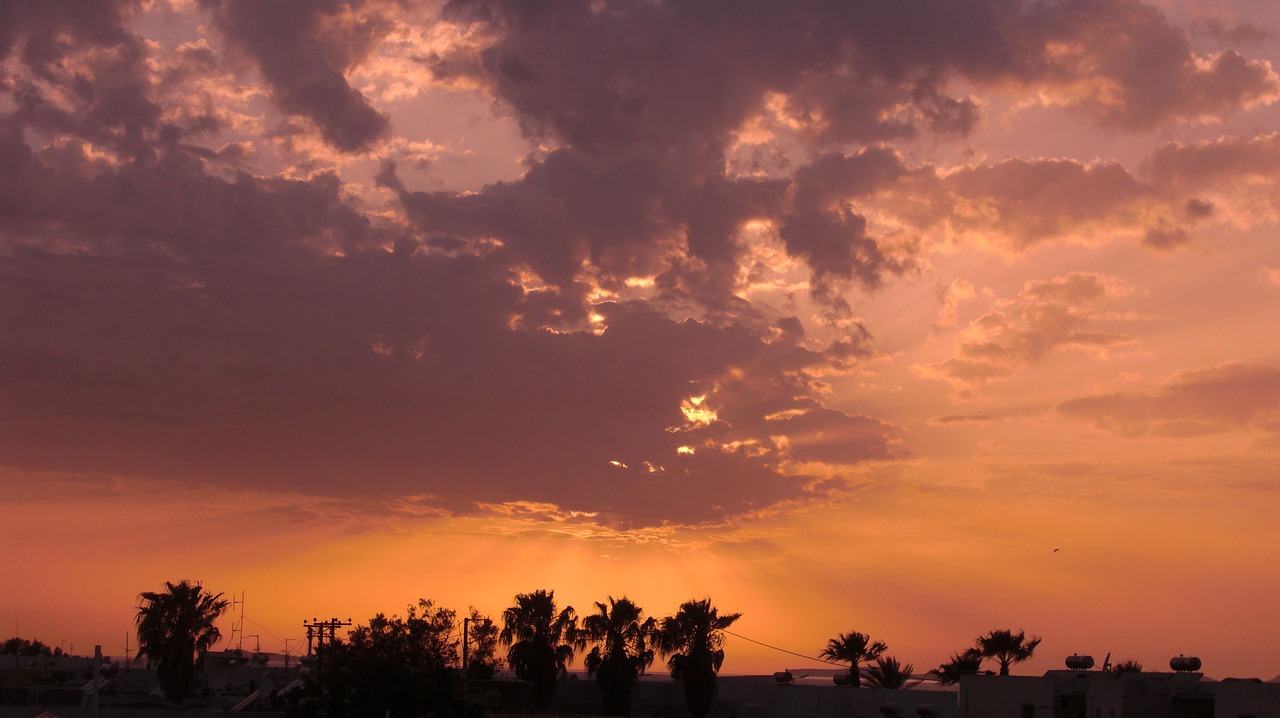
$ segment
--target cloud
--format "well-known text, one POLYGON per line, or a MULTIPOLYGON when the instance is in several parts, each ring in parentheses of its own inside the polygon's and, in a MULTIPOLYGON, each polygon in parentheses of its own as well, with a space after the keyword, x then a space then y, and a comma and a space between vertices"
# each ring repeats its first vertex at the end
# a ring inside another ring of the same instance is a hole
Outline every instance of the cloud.
POLYGON ((73 135, 114 148, 131 156, 145 151, 144 133, 155 128, 161 109, 150 100, 146 63, 146 49, 142 39, 123 27, 139 4, 130 2, 104 2, 72 12, 54 3, 7 3, 0 13, 0 60, 15 52, 26 72, 7 77, 4 87, 13 107, 7 122, 38 128, 42 132, 73 135))
POLYGON ((847 155, 827 155, 797 170, 790 193, 795 196, 793 214, 785 217, 803 231, 807 241, 787 246, 799 256, 822 256, 827 261, 814 264, 834 274, 842 264, 809 248, 824 248, 822 228, 837 227, 843 231, 843 250, 859 258, 850 274, 867 286, 912 266, 912 254, 924 238, 956 245, 977 246, 1012 255, 1053 241, 1095 244, 1127 238, 1156 251, 1169 251, 1192 242, 1198 229, 1206 226, 1251 227, 1280 220, 1280 135, 1266 134, 1253 137, 1225 136, 1188 145, 1169 143, 1158 148, 1133 172, 1116 162, 1085 162, 1069 159, 1009 159, 993 164, 972 164, 946 168, 929 165, 909 166, 890 149, 878 147, 847 155), (878 253, 860 251, 859 242, 873 242, 878 253))
POLYGON ((1012 160, 993 165, 959 169, 942 180, 943 189, 965 204, 953 207, 949 223, 954 231, 995 231, 1021 250, 1040 241, 1096 232, 1114 221, 1122 225, 1133 221, 1134 206, 1144 192, 1142 186, 1118 164, 1106 163, 1092 165, 1066 160, 1012 160))
POLYGON ((851 462, 883 456, 890 429, 870 419, 823 413, 806 373, 827 367, 833 358, 805 347, 804 328, 744 311, 712 321, 668 318, 644 300, 549 302, 515 269, 526 265, 514 242, 443 252, 444 243, 375 226, 346 198, 333 174, 302 180, 213 177, 199 158, 171 149, 150 165, 95 160, 81 144, 35 153, 12 133, 0 147, 13 170, 4 215, 3 307, 5 408, 0 416, 6 460, 15 466, 277 486, 347 497, 376 491, 440 495, 439 509, 467 514, 482 505, 532 500, 590 513, 617 525, 715 521, 796 495, 805 481, 778 468, 786 456, 769 443, 769 434, 832 431, 844 444, 803 449, 851 462), (705 395, 722 421, 680 433, 682 402, 705 395), (764 416, 795 409, 824 421, 780 432, 764 416), (554 312, 571 305, 595 318, 577 325, 554 312), (734 475, 736 489, 726 496, 720 478, 734 475), (754 441, 767 449, 759 453, 732 448, 754 441), (685 456, 679 446, 716 447, 685 456), (616 458, 632 468, 619 474, 609 462, 616 458))
POLYGON ((366 58, 391 27, 390 20, 379 11, 376 3, 313 2, 298 0, 210 0, 202 4, 230 46, 251 59, 271 89, 273 99, 283 111, 309 119, 332 147, 347 153, 366 151, 389 132, 389 119, 347 81, 346 74, 366 58))
POLYGON ((534 136, 550 135, 582 149, 618 148, 638 143, 685 144, 690 134, 715 141, 756 114, 765 95, 779 97, 788 123, 817 143, 875 142, 929 133, 968 133, 977 123, 979 108, 972 98, 949 93, 950 80, 998 88, 1012 85, 1093 115, 1100 123, 1141 130, 1172 120, 1196 120, 1280 97, 1280 83, 1267 61, 1250 60, 1231 50, 1207 57, 1194 53, 1188 33, 1172 25, 1159 10, 1132 0, 1024 4, 1010 0, 987 0, 964 4, 930 3, 927 13, 915 8, 828 4, 780 7, 766 3, 681 5, 677 4, 565 3, 533 10, 518 2, 456 0, 447 4, 444 17, 463 26, 482 27, 489 44, 435 56, 434 69, 444 80, 461 73, 490 85, 534 136))
POLYGON ((894 256, 875 238, 869 234, 867 218, 858 211, 855 202, 872 195, 876 189, 905 174, 907 170, 896 153, 881 147, 867 149, 853 155, 825 155, 797 171, 790 194, 792 201, 790 209, 782 218, 779 234, 791 256, 804 259, 813 270, 817 290, 820 295, 836 293, 841 286, 832 280, 855 281, 863 287, 874 288, 880 285, 885 275, 902 272, 911 264, 910 260, 894 256))
MULTIPOLYGON (((1140 129, 1270 101, 1275 83, 1266 64, 1229 53, 1199 58, 1159 13, 1129 2, 931 4, 929 12, 888 4, 446 2, 442 4, 208 0, 195 6, 180 40, 142 38, 144 5, 100 3, 80 13, 42 2, 0 5, 3 116, 0 120, 0 377, 8 400, 0 411, 0 451, 21 470, 100 471, 351 496, 374 492, 415 496, 404 512, 568 517, 616 526, 719 522, 824 491, 818 484, 858 464, 906 457, 900 426, 830 403, 828 378, 873 355, 872 339, 847 298, 920 270, 938 243, 978 245, 1013 254, 1052 241, 1104 241, 1119 235, 1170 249, 1206 223, 1262 221, 1274 207, 1270 137, 1165 147, 1139 174, 1113 163, 1030 158, 948 167, 917 160, 888 141, 965 136, 983 123, 981 93, 1039 93, 1121 128, 1140 129), (422 165, 441 149, 440 138, 395 137, 388 108, 432 82, 484 93, 536 143, 521 176, 466 192, 413 190, 389 161, 365 187, 380 151, 422 165), (1146 92, 1134 67, 1191 88, 1185 97, 1146 92), (1097 34, 1119 18, 1138 43, 1119 43, 1097 34), (738 156, 755 148, 764 159, 753 169, 738 156), (217 35, 189 39, 204 19, 217 35), (816 323, 799 292, 819 300, 816 323)), ((965 327, 951 359, 927 370, 965 389, 1024 370, 1065 347, 1106 350, 1130 340, 1099 307, 1120 297, 1128 285, 1109 275, 1074 274, 1030 284, 965 327)), ((944 295, 938 328, 960 325, 959 304, 978 292, 956 279, 944 295)))
POLYGON ((1116 392, 1072 399, 1058 404, 1057 411, 1069 418, 1090 423, 1103 429, 1128 436, 1193 436, 1251 427, 1262 428, 1280 417, 1280 370, 1270 366, 1230 362, 1214 366, 1179 372, 1158 386, 1143 392, 1116 392))
POLYGON ((958 320, 958 311, 960 303, 965 300, 974 298, 976 294, 974 286, 969 282, 958 277, 946 287, 939 290, 940 309, 938 317, 934 324, 934 329, 943 329, 955 326, 958 320))
POLYGON ((1254 22, 1247 20, 1231 22, 1221 17, 1211 16, 1199 20, 1193 25, 1194 29, 1209 36, 1222 45, 1227 46, 1235 46, 1261 42, 1275 37, 1275 33, 1254 22))
POLYGON ((1129 335, 1099 329, 1094 326, 1108 319, 1094 306, 1127 295, 1132 289, 1125 281, 1115 276, 1093 273, 1074 272, 1049 280, 1027 282, 1017 298, 998 302, 996 308, 972 321, 961 331, 955 355, 941 363, 914 367, 921 375, 946 380, 959 389, 972 389, 992 380, 1008 377, 1034 366, 1050 353, 1065 348, 1087 349, 1100 352, 1133 341, 1129 335))
POLYGON ((909 167, 894 150, 873 143, 925 134, 965 134, 978 125, 980 106, 950 89, 956 84, 1000 92, 1016 86, 1094 114, 1101 121, 1135 130, 1273 99, 1278 86, 1266 63, 1226 54, 1204 59, 1192 53, 1189 37, 1154 10, 1127 0, 1026 5, 995 0, 956 8, 941 3, 927 14, 895 8, 819 5, 795 7, 596 3, 559 3, 534 10, 518 2, 447 2, 440 16, 465 42, 439 44, 422 58, 441 82, 463 82, 486 88, 545 152, 530 158, 526 176, 465 197, 436 193, 400 193, 402 203, 420 230, 466 238, 495 237, 517 252, 540 278, 567 292, 583 268, 602 276, 666 274, 664 285, 722 305, 736 289, 729 266, 743 255, 742 229, 747 222, 767 222, 790 256, 808 265, 812 296, 847 315, 846 294, 851 287, 874 290, 888 278, 915 271, 921 239, 932 233, 1013 253, 1050 240, 1101 241, 1124 235, 1163 251, 1192 241, 1191 225, 1205 217, 1184 210, 1189 197, 1167 198, 1117 163, 1017 159, 959 168, 909 167), (802 164, 753 175, 726 159, 747 139, 762 151, 787 136, 802 148, 802 164), (1108 32, 1123 25, 1133 41, 1116 42, 1108 32), (1150 90, 1167 86, 1203 88, 1190 93, 1150 90))
POLYGON ((969 423, 986 423, 992 420, 991 416, 984 414, 965 414, 961 415, 947 415, 930 419, 931 423, 942 424, 969 423))
POLYGON ((1173 142, 1158 148, 1143 164, 1141 169, 1155 190, 1168 197, 1186 197, 1186 213, 1192 221, 1212 220, 1237 227, 1247 227, 1276 222, 1280 217, 1280 141, 1280 133, 1268 133, 1251 137, 1227 136, 1188 144, 1173 142))
POLYGON ((1111 0, 1091 3, 1069 2, 1041 4, 1031 13, 1031 22, 1044 44, 1040 55, 1041 63, 1033 71, 1049 86, 1053 101, 1088 111, 1103 124, 1129 129, 1148 129, 1170 120, 1201 121, 1257 104, 1268 104, 1280 97, 1280 79, 1266 60, 1250 60, 1231 50, 1206 57, 1193 53, 1188 33, 1172 25, 1156 8, 1127 0, 1111 0))
POLYGON ((772 440, 782 446, 791 460, 802 463, 811 462, 840 465, 858 464, 871 459, 886 459, 899 457, 903 453, 896 447, 898 431, 884 422, 864 416, 852 416, 834 409, 816 408, 776 417, 768 417, 772 440))

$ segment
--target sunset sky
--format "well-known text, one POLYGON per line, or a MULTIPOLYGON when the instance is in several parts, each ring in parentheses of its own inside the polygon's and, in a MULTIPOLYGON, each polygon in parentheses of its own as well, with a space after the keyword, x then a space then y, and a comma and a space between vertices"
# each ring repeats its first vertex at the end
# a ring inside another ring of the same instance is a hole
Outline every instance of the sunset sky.
MULTIPOLYGON (((735 633, 815 656, 837 632, 864 631, 923 672, 993 628, 1020 628, 1044 638, 1038 658, 1014 671, 1038 674, 1077 652, 1161 668, 1177 653, 1200 656, 1210 677, 1280 675, 1280 242, 1280 5, 1272 0, 587 1, 9 0, 0 9, 0 632, 121 656, 140 593, 185 578, 245 599, 246 632, 276 652, 313 616, 364 619, 423 598, 498 615, 517 593, 546 588, 579 610, 624 594, 658 617, 697 597, 743 614, 735 633)), ((731 637, 725 673, 821 666, 731 637)))

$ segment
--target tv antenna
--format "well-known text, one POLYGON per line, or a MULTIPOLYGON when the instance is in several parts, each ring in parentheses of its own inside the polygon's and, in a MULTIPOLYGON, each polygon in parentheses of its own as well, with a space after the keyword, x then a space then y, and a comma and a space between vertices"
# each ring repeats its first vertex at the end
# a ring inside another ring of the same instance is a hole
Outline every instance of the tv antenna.
POLYGON ((232 608, 239 606, 240 610, 238 621, 234 621, 232 626, 231 637, 232 641, 236 640, 237 633, 239 636, 238 642, 235 649, 239 651, 243 650, 244 626, 244 603, 245 593, 243 589, 238 600, 234 594, 232 596, 232 608))

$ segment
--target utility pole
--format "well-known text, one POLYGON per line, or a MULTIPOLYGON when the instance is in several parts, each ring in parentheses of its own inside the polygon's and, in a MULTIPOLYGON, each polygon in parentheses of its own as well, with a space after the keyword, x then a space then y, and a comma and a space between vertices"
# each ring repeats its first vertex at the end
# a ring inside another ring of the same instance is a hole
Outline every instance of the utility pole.
POLYGON ((336 641, 336 629, 342 627, 351 625, 351 618, 344 621, 334 618, 323 621, 313 617, 310 622, 304 620, 303 625, 307 629, 308 655, 318 655, 317 671, 322 673, 323 667, 324 648, 326 644, 331 644, 336 641))
POLYGON ((462 644, 462 665, 464 676, 466 675, 468 666, 469 646, 469 639, 468 627, 471 620, 470 617, 464 617, 463 621, 462 644))
POLYGON ((90 714, 91 718, 98 718, 99 711, 100 674, 102 659, 102 649, 101 645, 95 645, 93 666, 92 667, 92 686, 90 696, 90 714))

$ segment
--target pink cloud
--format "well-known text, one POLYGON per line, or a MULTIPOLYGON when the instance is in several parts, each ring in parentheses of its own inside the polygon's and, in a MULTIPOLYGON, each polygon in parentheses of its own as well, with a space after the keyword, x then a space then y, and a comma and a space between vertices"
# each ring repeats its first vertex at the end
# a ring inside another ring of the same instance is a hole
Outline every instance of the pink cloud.
POLYGON ((916 368, 922 375, 946 380, 961 388, 970 388, 1024 371, 1037 364, 1049 353, 1068 348, 1103 350, 1133 341, 1130 335, 1095 328, 1104 318, 1095 307, 1099 304, 1123 296, 1132 290, 1127 283, 1116 276, 1075 272, 1049 280, 1027 282, 1017 298, 999 303, 997 308, 972 321, 960 334, 955 355, 942 362, 916 368))
POLYGON ((1231 362, 1215 366, 1179 372, 1151 390, 1135 392, 1117 392, 1073 399, 1060 403, 1056 409, 1065 416, 1129 436, 1155 435, 1176 437, 1215 433, 1251 426, 1263 427, 1280 415, 1280 370, 1269 366, 1231 362))

